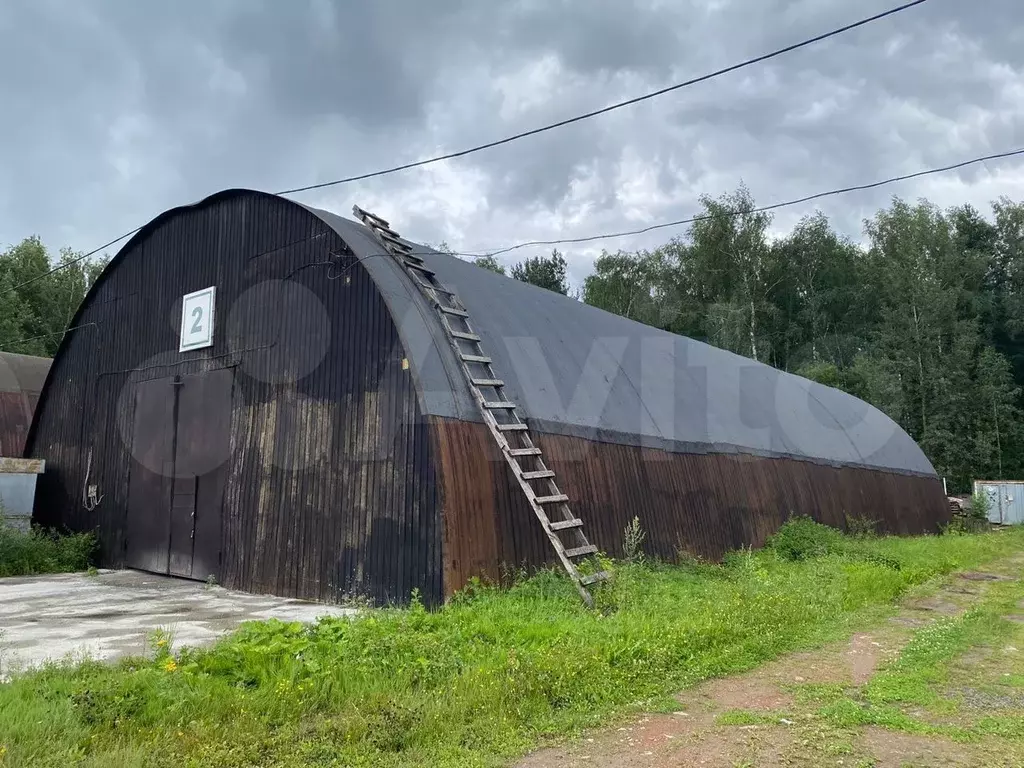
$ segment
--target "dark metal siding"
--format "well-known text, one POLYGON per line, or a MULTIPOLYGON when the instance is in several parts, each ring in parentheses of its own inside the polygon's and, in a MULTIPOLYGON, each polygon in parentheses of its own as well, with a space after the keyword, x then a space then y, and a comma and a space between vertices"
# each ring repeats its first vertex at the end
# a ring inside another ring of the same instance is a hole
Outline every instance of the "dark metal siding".
MULTIPOLYGON (((932 532, 950 517, 940 479, 850 467, 838 467, 791 459, 724 454, 671 453, 655 449, 587 441, 580 438, 539 434, 535 436, 575 512, 584 520, 589 540, 613 555, 621 555, 624 528, 636 515, 647 533, 646 552, 671 561, 679 548, 713 560, 742 545, 758 547, 792 514, 807 514, 828 525, 844 528, 847 515, 878 520, 880 531, 905 534, 932 532)), ((503 565, 533 567, 553 561, 553 551, 483 424, 434 417, 444 489, 445 591, 450 595, 474 575, 498 579, 503 565)))
POLYGON ((0 352, 0 457, 21 457, 23 452, 37 401, 51 363, 50 359, 0 352))
POLYGON ((440 530, 428 427, 422 418, 398 333, 376 286, 336 233, 298 205, 264 195, 226 196, 162 218, 127 246, 89 298, 59 356, 42 402, 30 453, 49 462, 37 495, 36 520, 80 530, 98 529, 105 565, 124 565, 135 395, 139 381, 228 369, 234 377, 230 425, 230 456, 224 466, 220 581, 228 587, 329 601, 359 593, 381 602, 406 599, 415 587, 429 603, 441 599, 440 530), (181 354, 177 352, 182 295, 212 285, 217 287, 214 347, 181 354), (91 513, 82 504, 91 449, 90 483, 97 483, 103 502, 91 513))

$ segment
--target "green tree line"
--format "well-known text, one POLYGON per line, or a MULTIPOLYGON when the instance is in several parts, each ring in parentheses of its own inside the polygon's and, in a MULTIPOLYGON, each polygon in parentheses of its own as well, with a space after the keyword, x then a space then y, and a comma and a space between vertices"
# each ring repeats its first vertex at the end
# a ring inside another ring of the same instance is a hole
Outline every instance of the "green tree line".
POLYGON ((30 237, 0 253, 0 350, 30 355, 52 357, 59 346, 62 337, 88 290, 106 264, 106 258, 78 261, 79 255, 65 248, 53 259, 38 237, 30 237), (56 266, 64 267, 48 274, 56 266))

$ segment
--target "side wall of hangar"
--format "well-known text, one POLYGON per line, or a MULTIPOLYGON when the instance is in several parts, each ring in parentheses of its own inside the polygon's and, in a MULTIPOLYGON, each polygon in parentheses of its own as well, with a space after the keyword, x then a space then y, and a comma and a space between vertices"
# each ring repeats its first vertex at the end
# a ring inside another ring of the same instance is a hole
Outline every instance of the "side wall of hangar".
MULTIPOLYGON (((99 532, 104 563, 202 579, 212 575, 227 587, 329 601, 360 593, 381 602, 406 600, 414 588, 435 604, 475 575, 497 579, 504 565, 540 566, 553 560, 551 547, 483 423, 436 314, 403 269, 361 224, 260 192, 230 190, 159 216, 125 245, 88 296, 52 366, 29 441, 29 455, 48 460, 37 496, 37 522, 99 532), (211 343, 182 352, 182 334, 203 329, 204 311, 213 315, 211 343), (184 305, 184 297, 213 287, 210 304, 184 305)), ((651 554, 671 559, 680 543, 711 559, 742 544, 757 546, 793 512, 842 527, 847 515, 868 515, 892 533, 931 531, 949 515, 938 477, 917 445, 890 419, 856 398, 686 338, 659 331, 414 245, 445 284, 457 291, 515 402, 594 544, 616 554, 627 522, 639 515, 651 554)))

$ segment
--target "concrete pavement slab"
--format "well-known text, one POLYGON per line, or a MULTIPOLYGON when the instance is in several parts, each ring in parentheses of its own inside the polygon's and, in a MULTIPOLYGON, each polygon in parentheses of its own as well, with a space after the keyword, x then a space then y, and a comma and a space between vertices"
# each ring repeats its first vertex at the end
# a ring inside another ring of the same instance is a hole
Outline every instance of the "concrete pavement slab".
POLYGON ((18 670, 51 661, 88 657, 105 660, 147 652, 147 640, 155 629, 168 631, 173 647, 207 645, 246 621, 276 618, 285 621, 311 622, 322 616, 346 616, 356 614, 356 609, 264 595, 242 593, 193 581, 133 571, 101 571, 95 575, 68 574, 0 579, 0 679, 18 670))

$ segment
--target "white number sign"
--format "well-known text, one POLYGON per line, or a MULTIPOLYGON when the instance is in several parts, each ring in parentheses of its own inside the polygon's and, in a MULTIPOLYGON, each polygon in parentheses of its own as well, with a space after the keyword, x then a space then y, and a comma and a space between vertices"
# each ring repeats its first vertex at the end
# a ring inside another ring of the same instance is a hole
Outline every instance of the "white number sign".
POLYGON ((182 317, 180 343, 180 352, 212 346, 213 342, 215 298, 215 287, 211 287, 188 294, 183 297, 182 317))

